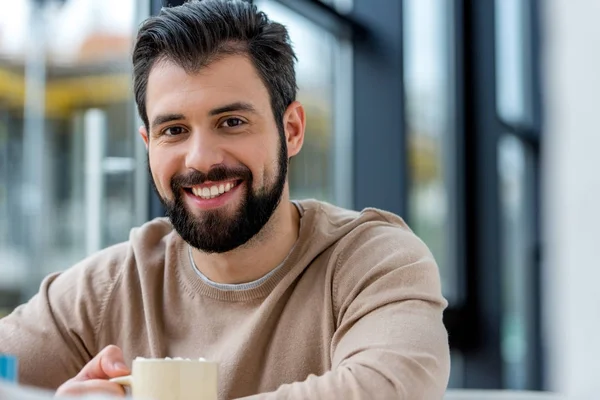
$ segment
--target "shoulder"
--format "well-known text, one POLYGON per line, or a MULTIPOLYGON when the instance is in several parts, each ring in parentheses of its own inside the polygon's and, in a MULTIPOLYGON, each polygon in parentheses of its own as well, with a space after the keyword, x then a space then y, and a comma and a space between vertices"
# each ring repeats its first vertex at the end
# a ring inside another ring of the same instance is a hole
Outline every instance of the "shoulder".
POLYGON ((360 211, 344 209, 324 202, 312 200, 298 202, 302 210, 303 216, 307 217, 313 227, 313 231, 318 236, 334 238, 337 251, 343 257, 348 257, 365 247, 371 250, 379 250, 372 257, 386 256, 392 253, 404 257, 409 261, 416 257, 431 256, 428 248, 414 233, 400 216, 386 211, 374 208, 366 208, 360 211))
POLYGON ((372 225, 388 225, 397 227, 413 233, 401 217, 393 213, 375 208, 365 208, 359 211, 339 207, 323 201, 313 200, 303 200, 295 202, 301 210, 301 214, 314 220, 313 224, 330 225, 331 228, 340 227, 352 228, 360 226, 366 223, 372 225))
POLYGON ((333 269, 333 288, 334 304, 341 305, 363 294, 364 296, 376 291, 379 295, 387 291, 393 291, 394 295, 389 297, 397 300, 418 298, 435 302, 445 307, 445 301, 442 296, 438 266, 429 248, 409 227, 401 217, 389 212, 373 208, 366 208, 360 211, 349 211, 324 203, 311 201, 307 209, 318 209, 319 219, 327 221, 326 225, 329 232, 336 232, 335 250, 329 267, 333 269))
POLYGON ((140 262, 147 263, 147 260, 157 262, 164 257, 165 250, 173 240, 172 227, 168 220, 159 218, 148 222, 139 227, 134 228, 130 231, 129 240, 110 246, 87 257, 71 267, 61 272, 54 274, 47 278, 52 289, 57 289, 64 294, 71 292, 94 292, 98 295, 110 291, 125 270, 137 267, 140 262))
POLYGON ((366 208, 357 215, 354 228, 342 239, 342 259, 347 259, 351 257, 364 257, 366 261, 375 262, 393 257, 399 265, 410 264, 416 261, 425 259, 433 262, 433 257, 428 247, 409 227, 402 218, 392 213, 372 208, 366 208))
POLYGON ((401 217, 385 211, 372 208, 368 208, 361 211, 355 219, 353 229, 340 239, 339 248, 339 255, 336 266, 338 275, 343 269, 346 274, 352 270, 356 273, 365 274, 374 270, 378 270, 382 272, 389 272, 418 263, 425 268, 434 270, 437 275, 437 265, 432 254, 427 246, 408 226, 401 217))

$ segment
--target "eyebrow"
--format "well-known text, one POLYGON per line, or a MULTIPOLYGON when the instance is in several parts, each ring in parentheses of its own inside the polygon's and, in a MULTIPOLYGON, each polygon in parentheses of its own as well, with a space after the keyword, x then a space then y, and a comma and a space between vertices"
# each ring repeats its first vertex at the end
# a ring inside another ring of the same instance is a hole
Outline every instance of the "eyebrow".
POLYGON ((151 127, 153 128, 167 122, 175 121, 185 119, 185 116, 182 114, 163 114, 155 117, 152 122, 151 127))
POLYGON ((249 103, 243 102, 237 102, 213 109, 209 113, 210 116, 214 116, 225 113, 229 112, 238 111, 245 111, 253 113, 257 113, 256 109, 249 103))

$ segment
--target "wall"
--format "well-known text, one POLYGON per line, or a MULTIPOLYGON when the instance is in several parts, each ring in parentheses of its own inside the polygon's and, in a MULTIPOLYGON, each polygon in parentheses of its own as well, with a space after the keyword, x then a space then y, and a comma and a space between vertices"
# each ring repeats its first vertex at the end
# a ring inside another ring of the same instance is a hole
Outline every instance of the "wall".
POLYGON ((568 394, 568 398, 585 399, 600 398, 600 303, 600 150, 600 1, 593 0, 543 0, 543 43, 544 58, 545 144, 543 155, 545 258, 543 269, 544 315, 547 357, 547 387, 568 394))

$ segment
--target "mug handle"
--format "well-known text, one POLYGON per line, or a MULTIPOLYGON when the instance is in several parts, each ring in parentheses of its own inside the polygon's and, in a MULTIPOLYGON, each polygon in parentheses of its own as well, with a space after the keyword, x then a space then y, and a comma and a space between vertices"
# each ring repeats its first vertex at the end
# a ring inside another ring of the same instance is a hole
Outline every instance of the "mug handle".
POLYGON ((119 384, 119 385, 131 387, 133 384, 133 380, 132 375, 128 375, 126 376, 118 377, 110 379, 108 380, 111 382, 119 384))

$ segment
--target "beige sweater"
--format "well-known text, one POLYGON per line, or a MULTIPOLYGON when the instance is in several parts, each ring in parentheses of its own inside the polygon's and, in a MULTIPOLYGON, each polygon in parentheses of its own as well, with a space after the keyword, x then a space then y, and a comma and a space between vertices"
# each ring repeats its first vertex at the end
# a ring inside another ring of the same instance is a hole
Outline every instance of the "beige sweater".
POLYGON ((0 322, 0 352, 14 353, 19 357, 21 383, 54 389, 78 372, 96 353, 109 344, 121 346, 128 361, 137 357, 203 357, 219 362, 219 397, 225 400, 262 393, 252 399, 442 399, 449 373, 449 350, 446 331, 442 323, 442 313, 447 303, 442 297, 437 266, 426 246, 394 215, 374 209, 356 213, 315 201, 298 202, 302 215, 299 239, 283 264, 261 280, 245 285, 218 286, 202 276, 191 263, 187 244, 176 234, 167 219, 157 219, 131 231, 129 241, 103 250, 62 273, 46 277, 37 295, 0 322))

